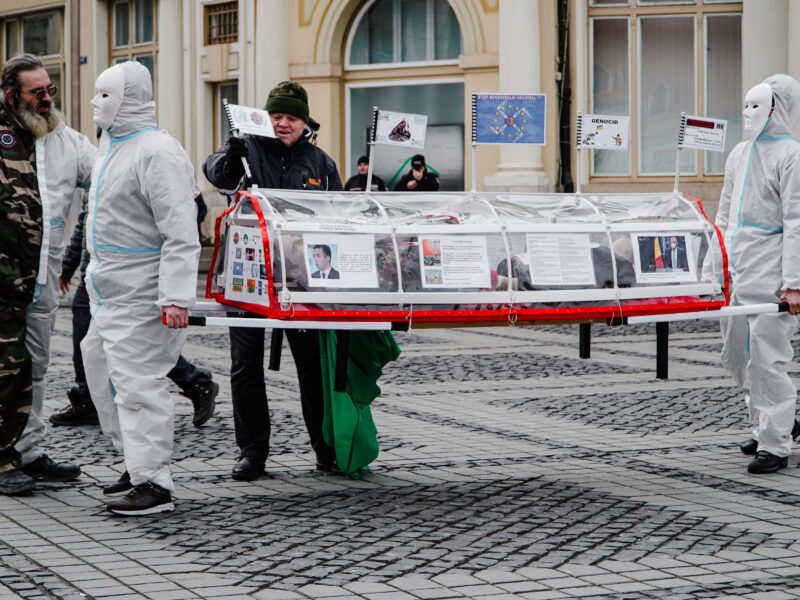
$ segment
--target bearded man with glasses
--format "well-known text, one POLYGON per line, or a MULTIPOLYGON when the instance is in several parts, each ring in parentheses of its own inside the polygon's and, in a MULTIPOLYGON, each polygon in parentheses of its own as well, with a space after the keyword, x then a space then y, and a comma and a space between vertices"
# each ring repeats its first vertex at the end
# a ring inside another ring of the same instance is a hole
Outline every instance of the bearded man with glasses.
POLYGON ((57 90, 41 61, 33 55, 21 54, 6 61, 0 76, 0 237, 0 494, 18 494, 33 491, 36 481, 69 481, 80 476, 80 468, 74 464, 55 462, 40 449, 47 430, 42 415, 51 332, 56 313, 65 223, 76 189, 89 186, 96 150, 86 137, 65 125, 62 116, 52 105, 57 90))

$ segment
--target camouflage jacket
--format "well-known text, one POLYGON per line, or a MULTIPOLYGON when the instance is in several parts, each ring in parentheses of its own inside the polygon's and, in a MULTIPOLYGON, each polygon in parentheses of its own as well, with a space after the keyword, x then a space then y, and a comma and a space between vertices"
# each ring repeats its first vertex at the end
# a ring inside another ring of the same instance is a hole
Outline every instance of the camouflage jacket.
POLYGON ((35 140, 32 134, 20 126, 9 112, 4 102, 0 100, 0 304, 24 307, 33 301, 42 237, 42 206, 36 174, 35 140))

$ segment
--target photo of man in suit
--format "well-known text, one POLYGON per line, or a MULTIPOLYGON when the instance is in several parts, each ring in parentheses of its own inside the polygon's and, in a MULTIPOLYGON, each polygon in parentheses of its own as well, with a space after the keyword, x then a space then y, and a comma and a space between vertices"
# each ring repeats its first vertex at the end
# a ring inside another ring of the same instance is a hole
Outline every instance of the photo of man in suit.
POLYGON ((325 244, 316 244, 313 248, 313 256, 314 262, 318 270, 312 273, 311 277, 317 279, 339 279, 340 275, 338 271, 331 266, 332 253, 330 246, 325 244))
POLYGON ((689 269, 686 252, 685 243, 685 238, 679 238, 676 236, 671 236, 669 245, 664 254, 664 260, 665 266, 674 270, 679 270, 688 271, 689 269))

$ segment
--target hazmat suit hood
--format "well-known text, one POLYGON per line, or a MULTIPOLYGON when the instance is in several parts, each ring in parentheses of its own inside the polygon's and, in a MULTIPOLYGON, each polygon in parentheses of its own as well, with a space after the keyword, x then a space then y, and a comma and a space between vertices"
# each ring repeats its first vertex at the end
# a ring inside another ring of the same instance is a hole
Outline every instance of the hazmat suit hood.
POLYGON ((92 102, 97 110, 98 104, 107 100, 98 97, 101 91, 106 91, 116 98, 116 109, 110 123, 107 128, 111 135, 117 137, 129 134, 143 129, 156 127, 156 107, 153 97, 152 79, 150 73, 146 67, 137 61, 128 61, 109 68, 100 75, 96 83, 98 94, 92 102), (108 80, 113 82, 111 87, 122 88, 111 90, 101 90, 101 85, 108 86, 108 80))
POLYGON ((774 108, 761 135, 778 136, 789 136, 794 137, 795 128, 800 120, 800 83, 788 75, 778 74, 769 77, 762 82, 772 87, 774 108))

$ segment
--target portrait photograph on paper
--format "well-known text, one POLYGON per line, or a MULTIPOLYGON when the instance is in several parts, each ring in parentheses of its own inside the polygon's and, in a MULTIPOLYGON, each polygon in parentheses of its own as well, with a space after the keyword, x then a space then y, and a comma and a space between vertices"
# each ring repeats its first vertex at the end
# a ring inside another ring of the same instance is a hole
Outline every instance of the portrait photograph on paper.
POLYGON ((651 232, 631 234, 631 240, 634 253, 634 269, 638 283, 681 283, 697 281, 696 260, 693 246, 686 233, 673 233, 651 232))
POLYGON ((365 234, 342 234, 317 233, 303 235, 303 241, 309 288, 378 288, 378 282, 373 235, 365 234))

